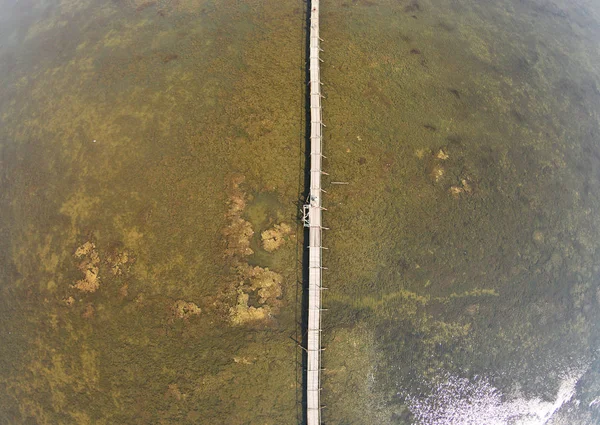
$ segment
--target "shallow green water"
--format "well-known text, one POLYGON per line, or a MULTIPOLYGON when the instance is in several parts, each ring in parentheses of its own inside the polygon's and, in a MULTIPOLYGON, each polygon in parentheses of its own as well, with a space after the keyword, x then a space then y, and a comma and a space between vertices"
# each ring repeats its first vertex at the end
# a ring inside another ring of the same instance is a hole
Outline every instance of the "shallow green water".
MULTIPOLYGON (((298 311, 302 229, 296 223, 304 172, 304 3, 267 1, 49 2, 2 1, 0 9, 0 233, 0 423, 79 424, 295 424, 301 418, 298 311), (263 233, 283 223, 292 227, 269 249, 263 233)), ((326 166, 332 180, 350 183, 327 187, 326 274, 323 401, 326 424, 592 424, 599 420, 598 327, 600 311, 599 244, 600 143, 598 138, 600 9, 588 2, 496 1, 357 1, 322 2, 323 69, 326 166)))

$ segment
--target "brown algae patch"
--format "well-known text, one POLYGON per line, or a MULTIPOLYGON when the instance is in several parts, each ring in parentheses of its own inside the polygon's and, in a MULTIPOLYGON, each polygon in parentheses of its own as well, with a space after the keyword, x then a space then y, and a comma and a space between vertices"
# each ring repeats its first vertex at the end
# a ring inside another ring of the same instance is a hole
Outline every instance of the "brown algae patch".
MULTIPOLYGON (((100 287, 100 271, 101 259, 95 244, 91 241, 87 241, 76 249, 74 256, 81 260, 78 266, 79 270, 84 274, 83 278, 78 281, 72 286, 84 292, 94 292, 100 287)), ((129 271, 135 259, 128 250, 120 251, 114 250, 107 254, 104 262, 114 277, 120 276, 129 271)))
POLYGON ((79 270, 84 273, 84 277, 76 282, 73 286, 83 292, 94 292, 100 287, 99 270, 100 258, 94 243, 89 241, 78 247, 74 255, 77 258, 82 260, 78 266, 79 270))

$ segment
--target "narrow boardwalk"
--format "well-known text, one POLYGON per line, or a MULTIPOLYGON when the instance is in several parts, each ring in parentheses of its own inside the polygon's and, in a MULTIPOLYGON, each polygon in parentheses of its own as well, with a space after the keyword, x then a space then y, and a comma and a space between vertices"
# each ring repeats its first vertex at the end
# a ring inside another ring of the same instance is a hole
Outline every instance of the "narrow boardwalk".
POLYGON ((322 134, 321 106, 320 60, 319 55, 320 50, 319 25, 319 0, 312 0, 311 5, 310 32, 310 107, 311 125, 310 146, 311 150, 310 163, 310 195, 309 202, 305 207, 305 225, 309 226, 309 286, 307 356, 307 373, 306 377, 307 389, 306 399, 307 405, 307 425, 320 425, 321 419, 320 391, 321 329, 322 237, 322 215, 321 190, 322 134))

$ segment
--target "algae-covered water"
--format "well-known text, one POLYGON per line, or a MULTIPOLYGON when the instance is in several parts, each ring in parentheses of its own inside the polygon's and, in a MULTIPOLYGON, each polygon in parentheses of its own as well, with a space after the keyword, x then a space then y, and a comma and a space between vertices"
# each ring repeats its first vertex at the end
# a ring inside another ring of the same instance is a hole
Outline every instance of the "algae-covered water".
POLYGON ((0 30, 0 131, 2 184, 0 335, 0 422, 8 424, 157 424, 162 423, 255 424, 293 423, 298 415, 296 342, 297 262, 296 207, 303 170, 303 4, 280 6, 258 2, 40 2, 23 0, 2 3, 0 30), (280 246, 263 248, 261 232, 279 229, 280 246))
MULTIPOLYGON (((306 93, 306 3, 301 1, 116 0, 111 2, 0 0, 0 423, 13 424, 302 424, 302 299, 303 230, 297 215, 305 193, 306 93)), ((326 277, 322 398, 324 423, 339 425, 403 424, 430 425, 594 424, 600 422, 600 124, 600 7, 591 1, 499 0, 323 0, 321 6, 326 172, 326 277)))
POLYGON ((326 148, 331 176, 350 184, 333 188, 328 197, 328 292, 324 302, 331 308, 327 317, 324 394, 328 423, 359 424, 598 424, 600 395, 598 348, 600 291, 599 244, 600 90, 599 70, 600 10, 591 2, 505 1, 415 1, 325 2, 322 33, 328 47, 322 76, 326 84, 325 118, 328 125, 326 148))

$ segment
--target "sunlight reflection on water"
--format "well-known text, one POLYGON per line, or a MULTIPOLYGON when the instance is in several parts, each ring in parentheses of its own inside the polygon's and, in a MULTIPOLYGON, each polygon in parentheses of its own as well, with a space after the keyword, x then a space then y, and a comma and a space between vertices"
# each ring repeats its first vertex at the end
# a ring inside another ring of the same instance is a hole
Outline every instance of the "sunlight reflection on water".
POLYGON ((408 395, 406 399, 410 410, 416 418, 418 424, 429 425, 473 425, 477 424, 498 425, 546 425, 563 406, 580 404, 575 397, 577 383, 589 367, 589 363, 586 367, 579 367, 563 371, 560 384, 553 401, 545 401, 539 398, 527 398, 521 395, 506 395, 489 383, 485 377, 476 376, 472 380, 451 375, 443 382, 433 387, 431 394, 424 398, 408 395))

